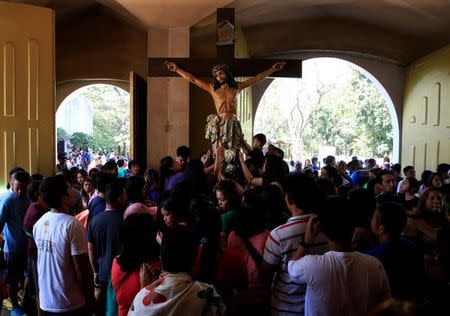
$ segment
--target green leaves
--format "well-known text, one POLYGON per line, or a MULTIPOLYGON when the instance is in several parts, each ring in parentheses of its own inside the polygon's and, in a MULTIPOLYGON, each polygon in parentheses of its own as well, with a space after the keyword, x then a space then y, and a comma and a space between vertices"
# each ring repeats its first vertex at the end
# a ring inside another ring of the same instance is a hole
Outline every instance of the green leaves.
POLYGON ((364 75, 344 62, 338 60, 322 59, 305 61, 303 79, 275 79, 262 99, 255 118, 255 133, 263 132, 272 140, 286 140, 291 143, 293 159, 310 157, 319 153, 320 146, 335 146, 336 154, 349 157, 356 155, 363 157, 381 157, 392 154, 393 148, 393 138, 391 118, 383 96, 375 85, 364 75))

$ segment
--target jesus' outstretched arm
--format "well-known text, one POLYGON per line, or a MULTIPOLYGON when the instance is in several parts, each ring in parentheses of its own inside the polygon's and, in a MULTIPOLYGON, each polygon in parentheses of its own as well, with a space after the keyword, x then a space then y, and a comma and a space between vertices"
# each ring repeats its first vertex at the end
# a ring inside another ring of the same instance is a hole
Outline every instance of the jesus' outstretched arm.
POLYGON ((210 92, 211 88, 209 84, 197 78, 193 75, 191 73, 187 72, 180 68, 173 62, 166 61, 165 63, 170 71, 175 72, 181 76, 183 78, 193 84, 209 92, 210 92))
POLYGON ((273 73, 282 70, 284 66, 287 63, 283 62, 278 62, 273 65, 273 66, 262 72, 257 74, 256 76, 248 79, 243 82, 242 81, 239 85, 240 90, 244 89, 266 78, 272 74, 273 73))

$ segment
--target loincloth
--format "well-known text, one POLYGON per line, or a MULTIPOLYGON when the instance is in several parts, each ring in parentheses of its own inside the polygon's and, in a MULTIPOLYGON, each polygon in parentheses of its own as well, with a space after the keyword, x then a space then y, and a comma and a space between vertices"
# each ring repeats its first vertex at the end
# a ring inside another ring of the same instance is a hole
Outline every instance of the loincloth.
POLYGON ((210 139, 214 152, 217 147, 220 139, 226 148, 230 149, 234 148, 239 150, 242 144, 243 135, 241 126, 239 121, 235 118, 224 118, 219 116, 215 114, 210 114, 207 119, 207 123, 205 129, 205 138, 210 139))

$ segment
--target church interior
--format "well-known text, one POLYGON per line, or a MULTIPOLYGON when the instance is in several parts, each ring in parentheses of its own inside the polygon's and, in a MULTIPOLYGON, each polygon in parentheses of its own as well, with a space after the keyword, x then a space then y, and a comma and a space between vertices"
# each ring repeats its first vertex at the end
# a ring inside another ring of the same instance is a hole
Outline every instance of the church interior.
MULTIPOLYGON (((220 61, 220 49, 217 45, 217 8, 233 8, 235 32, 234 58, 293 62, 300 66, 302 61, 320 57, 333 57, 353 63, 371 74, 383 87, 392 106, 392 114, 395 119, 394 163, 413 166, 419 176, 425 170, 436 170, 439 164, 450 163, 450 2, 446 0, 393 0, 385 1, 373 0, 355 1, 333 0, 15 0, 0 0, 0 188, 7 187, 9 169, 21 165, 31 174, 55 175, 56 169, 56 139, 55 116, 58 108, 66 97, 79 88, 96 83, 110 84, 128 91, 131 96, 131 156, 149 168, 159 169, 161 157, 174 154, 180 145, 189 146, 192 157, 198 157, 210 145, 205 136, 206 117, 214 111, 214 104, 209 94, 176 75, 153 74, 151 66, 165 59, 212 59, 220 61)), ((273 79, 270 77, 244 90, 245 97, 238 105, 246 110, 241 119, 242 128, 251 134, 258 104, 273 79)), ((200 76, 204 81, 211 81, 211 76, 200 76)), ((249 78, 259 72, 252 69, 249 78)))

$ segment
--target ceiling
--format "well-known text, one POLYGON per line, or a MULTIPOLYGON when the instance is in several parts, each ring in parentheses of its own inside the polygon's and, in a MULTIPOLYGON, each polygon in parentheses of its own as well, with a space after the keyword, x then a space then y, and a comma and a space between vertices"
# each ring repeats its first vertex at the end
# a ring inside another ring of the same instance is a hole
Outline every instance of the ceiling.
POLYGON ((104 6, 127 21, 144 28, 155 27, 165 28, 188 27, 215 23, 215 11, 217 7, 235 7, 237 23, 245 29, 249 29, 291 21, 317 21, 318 24, 329 19, 350 22, 354 25, 364 25, 385 30, 386 34, 402 34, 403 39, 410 37, 410 43, 414 42, 415 47, 421 46, 436 49, 450 43, 450 0, 295 0, 123 0, 12 0, 8 2, 18 2, 53 8, 56 12, 57 22, 63 21, 86 10, 95 6, 104 6))

